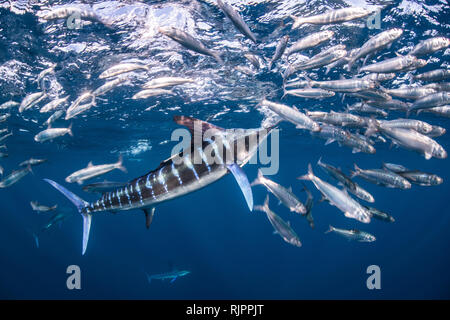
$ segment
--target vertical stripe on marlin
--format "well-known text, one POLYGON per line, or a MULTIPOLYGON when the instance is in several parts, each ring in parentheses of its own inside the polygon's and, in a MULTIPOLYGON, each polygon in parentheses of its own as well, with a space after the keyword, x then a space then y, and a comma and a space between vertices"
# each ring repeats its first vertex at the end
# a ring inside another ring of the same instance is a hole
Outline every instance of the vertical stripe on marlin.
POLYGON ((146 180, 146 185, 145 183, 146 188, 151 190, 151 192, 153 199, 156 199, 152 184, 150 181, 150 178, 151 174, 148 174, 146 180))
POLYGON ((158 178, 157 178, 159 183, 163 186, 166 192, 168 192, 168 190, 165 178, 162 172, 164 168, 163 166, 159 171, 158 174, 158 178))
POLYGON ((196 179, 197 180, 199 180, 199 177, 190 159, 190 155, 187 156, 183 158, 185 159, 183 159, 185 164, 186 164, 187 168, 191 170, 193 172, 196 179))
POLYGON ((139 183, 141 179, 142 178, 139 178, 136 183, 136 186, 135 187, 137 192, 139 196, 139 200, 142 205, 144 204, 141 190, 139 184, 139 183))
POLYGON ((171 165, 171 170, 173 174, 177 179, 178 180, 180 185, 184 184, 183 183, 183 181, 181 179, 178 171, 173 162, 171 165))
POLYGON ((129 192, 128 193, 128 188, 126 187, 124 188, 125 192, 124 190, 126 197, 127 197, 129 206, 133 205, 132 204, 131 198, 129 192))
POLYGON ((116 195, 118 202, 118 203, 121 209, 122 207, 121 200, 120 199, 119 190, 116 191, 116 195))
POLYGON ((197 149, 202 159, 202 160, 206 167, 208 171, 209 174, 211 171, 211 169, 208 163, 208 160, 206 155, 201 147, 198 147, 197 149))

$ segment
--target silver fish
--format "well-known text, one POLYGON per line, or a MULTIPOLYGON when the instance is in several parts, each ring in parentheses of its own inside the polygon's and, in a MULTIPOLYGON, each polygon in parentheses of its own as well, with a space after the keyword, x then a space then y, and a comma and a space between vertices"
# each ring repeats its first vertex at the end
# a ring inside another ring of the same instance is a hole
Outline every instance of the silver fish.
POLYGON ((368 202, 375 202, 373 196, 344 174, 340 169, 328 164, 324 163, 319 158, 318 164, 324 171, 341 184, 350 192, 359 198, 368 202))
POLYGON ((377 89, 370 89, 366 90, 363 90, 356 92, 351 93, 347 93, 346 95, 359 98, 365 100, 381 101, 383 102, 387 101, 392 100, 392 97, 388 94, 381 90, 377 89))
POLYGON ((391 80, 395 78, 396 74, 394 73, 370 73, 362 77, 362 79, 373 80, 371 81, 380 82, 391 80))
POLYGON ((65 111, 66 110, 61 109, 56 111, 43 123, 45 124, 49 127, 58 119, 60 118, 64 115, 65 111))
POLYGON ((36 201, 31 201, 30 204, 33 210, 36 211, 41 212, 45 212, 52 211, 57 209, 57 205, 51 206, 51 207, 43 205, 41 205, 36 201))
POLYGON ((268 70, 271 70, 274 62, 281 58, 285 51, 289 40, 289 36, 287 35, 286 35, 281 38, 276 47, 275 53, 269 62, 268 66, 268 70))
POLYGON ((6 102, 5 102, 0 105, 0 110, 8 109, 19 105, 19 103, 11 100, 6 102))
POLYGON ((219 53, 210 49, 206 48, 204 44, 197 40, 192 36, 181 30, 173 27, 159 27, 159 32, 160 32, 170 38, 179 43, 185 47, 193 51, 206 55, 213 57, 218 63, 223 65, 223 61, 220 56, 219 53))
POLYGON ((309 48, 319 45, 321 43, 326 41, 330 39, 334 36, 334 32, 330 30, 324 30, 326 31, 322 31, 315 33, 311 34, 297 41, 291 46, 286 50, 286 55, 288 56, 296 52, 309 48))
POLYGON ((273 227, 276 233, 280 235, 284 241, 290 244, 298 247, 302 246, 301 242, 294 230, 291 228, 290 223, 287 223, 276 214, 270 210, 269 205, 269 197, 267 194, 264 204, 261 206, 255 206, 255 210, 265 212, 267 217, 269 221, 273 227))
POLYGON ((19 112, 21 113, 26 110, 29 109, 47 97, 47 94, 43 92, 39 92, 31 94, 30 94, 25 97, 22 101, 19 107, 19 112))
POLYGON ((450 78, 450 70, 446 69, 438 69, 430 71, 420 74, 412 76, 417 80, 428 81, 439 81, 444 80, 450 78))
POLYGON ((436 90, 431 88, 423 87, 400 87, 402 88, 392 89, 384 89, 384 91, 390 95, 401 98, 406 99, 413 99, 413 100, 421 98, 431 94, 436 93, 436 90))
POLYGON ((312 170, 311 163, 308 166, 308 172, 306 175, 298 177, 297 179, 305 180, 309 180, 313 182, 317 189, 321 192, 325 199, 327 199, 331 205, 335 206, 343 212, 346 217, 355 219, 361 222, 365 223, 369 223, 371 221, 369 212, 356 201, 352 198, 351 198, 347 192, 339 189, 326 182, 315 176, 312 170))
POLYGON ((306 70, 319 68, 325 66, 338 60, 342 58, 346 55, 347 51, 345 50, 336 50, 326 55, 320 54, 314 56, 310 59, 307 61, 294 66, 293 68, 296 70, 306 70))
POLYGON ((14 171, 9 175, 0 181, 0 188, 5 188, 10 186, 16 183, 23 178, 29 173, 31 172, 31 167, 29 166, 25 168, 24 168, 14 171))
POLYGON ((417 56, 417 57, 433 53, 441 49, 446 48, 450 46, 450 39, 443 37, 433 37, 435 38, 430 38, 423 41, 422 41, 413 48, 409 54, 412 55, 417 56))
POLYGON ((145 98, 161 95, 172 95, 176 94, 171 90, 161 89, 146 89, 140 91, 131 97, 135 100, 140 99, 147 99, 145 98))
POLYGON ((384 127, 397 128, 411 129, 415 130, 420 133, 425 134, 429 133, 433 130, 433 126, 425 122, 420 120, 410 119, 397 119, 393 120, 378 120, 384 127))
POLYGON ((12 115, 9 113, 4 114, 0 115, 0 123, 5 121, 12 115))
POLYGON ((99 76, 100 79, 103 79, 113 77, 121 74, 126 73, 137 70, 150 70, 150 67, 146 65, 135 63, 120 63, 118 64, 113 66, 102 72, 99 76))
POLYGON ((220 8, 225 14, 232 22, 239 31, 245 36, 251 40, 255 43, 257 42, 255 35, 252 33, 247 25, 244 21, 240 14, 230 5, 226 3, 221 0, 217 0, 217 4, 220 8))
POLYGON ((383 117, 387 117, 388 113, 385 111, 375 107, 367 105, 368 104, 359 102, 352 105, 347 106, 347 111, 353 112, 361 114, 366 114, 379 116, 383 117))
POLYGON ((43 106, 40 110, 41 113, 49 112, 54 110, 67 101, 69 97, 69 95, 65 96, 67 97, 59 98, 55 99, 48 103, 43 106))
POLYGON ((295 107, 292 108, 286 105, 281 104, 268 101, 268 100, 264 99, 259 105, 265 106, 285 120, 295 124, 297 128, 302 129, 306 129, 312 131, 320 131, 320 127, 318 123, 317 123, 301 112, 295 107))
POLYGON ((381 109, 390 110, 404 111, 407 112, 410 108, 411 104, 395 99, 391 99, 389 100, 371 100, 364 102, 369 106, 381 109))
POLYGON ((259 185, 263 185, 284 205, 291 211, 302 215, 306 214, 306 209, 304 205, 300 201, 293 193, 291 188, 286 188, 271 180, 263 176, 261 170, 258 170, 258 175, 256 179, 251 183, 251 186, 259 185))
POLYGON ((89 91, 80 95, 69 107, 66 111, 65 121, 66 120, 68 120, 82 113, 91 108, 91 107, 96 105, 96 98, 94 94, 90 91, 89 91))
POLYGON ((344 113, 331 111, 330 112, 314 111, 306 111, 306 115, 315 121, 322 122, 333 125, 341 126, 360 127, 365 126, 365 120, 359 116, 348 113, 344 113))
POLYGON ((69 134, 70 136, 74 136, 71 130, 72 126, 72 124, 67 128, 49 128, 40 132, 36 135, 35 134, 34 140, 37 142, 44 142, 48 140, 52 140, 58 137, 65 136, 63 135, 69 134))
POLYGON ((395 219, 391 216, 390 215, 375 208, 367 206, 365 206, 369 211, 371 213, 372 217, 378 220, 389 222, 395 222, 395 219))
POLYGON ((450 103, 450 92, 438 92, 426 96, 415 101, 411 106, 409 110, 410 111, 429 108, 443 106, 441 105, 446 105, 450 103))
POLYGON ((314 220, 312 215, 313 199, 312 193, 309 190, 306 186, 306 185, 303 184, 303 191, 305 191, 307 195, 307 199, 305 203, 306 213, 306 218, 311 228, 314 229, 315 223, 314 225, 314 220))
POLYGON ((375 236, 372 235, 366 232, 355 229, 353 229, 349 230, 336 228, 330 225, 329 228, 325 233, 333 232, 348 239, 348 240, 352 240, 360 242, 372 242, 376 240, 375 236))
POLYGON ((371 121, 368 128, 368 132, 366 132, 366 135, 370 135, 370 132, 374 132, 378 130, 386 136, 390 138, 394 143, 405 148, 418 152, 424 155, 425 159, 429 159, 432 157, 443 159, 447 157, 447 153, 444 148, 432 139, 412 129, 394 128, 385 127, 381 124, 375 124, 371 121))
POLYGON ((350 8, 345 8, 334 10, 329 11, 325 13, 313 16, 305 17, 299 17, 291 16, 294 22, 291 29, 295 29, 304 24, 314 24, 319 25, 332 24, 344 22, 353 20, 365 17, 369 15, 372 11, 366 9, 361 7, 348 7, 350 8))
POLYGON ((19 164, 19 166, 24 167, 29 165, 31 166, 35 166, 46 162, 48 160, 46 159, 37 159, 31 158, 29 159, 24 161, 19 164))
POLYGON ((436 115, 446 117, 450 117, 450 105, 446 105, 446 106, 435 107, 419 110, 420 111, 432 113, 436 115))
POLYGON ((404 56, 399 56, 379 62, 373 64, 367 65, 359 69, 359 72, 385 73, 408 71, 412 68, 417 68, 422 67, 426 65, 426 61, 424 60, 418 59, 414 56, 410 55, 404 56))
POLYGON ((382 32, 376 35, 367 41, 354 55, 351 59, 348 64, 348 70, 350 70, 355 62, 359 59, 366 56, 387 46, 397 39, 403 34, 403 30, 398 28, 394 28, 382 32))
POLYGON ((125 76, 120 76, 115 79, 109 81, 104 84, 93 91, 92 94, 97 97, 98 96, 100 96, 110 91, 115 88, 119 85, 129 79, 125 76))
POLYGON ((402 165, 391 163, 383 163, 383 168, 387 168, 386 169, 395 173, 400 173, 409 171, 407 168, 402 165))
POLYGON ((2 136, 0 136, 0 142, 4 141, 4 140, 13 135, 13 133, 11 132, 9 133, 8 133, 2 136))
POLYGON ((249 53, 245 53, 244 56, 256 69, 260 69, 260 62, 258 56, 254 54, 249 53))
POLYGON ((156 89, 174 86, 176 85, 180 85, 188 83, 192 83, 195 82, 193 79, 180 77, 163 77, 159 78, 153 79, 143 85, 142 88, 147 89, 156 89))
POLYGON ((438 137, 444 135, 446 133, 446 129, 442 127, 434 125, 433 124, 431 131, 425 134, 427 136, 432 138, 434 137, 438 137))
POLYGON ((355 164, 354 165, 355 170, 352 174, 352 176, 357 176, 361 177, 370 182, 378 185, 390 188, 410 189, 411 187, 410 182, 401 176, 391 171, 386 170, 382 169, 370 169, 364 170, 360 168, 355 164))
POLYGON ((87 168, 82 169, 77 171, 66 177, 65 181, 71 183, 76 182, 79 184, 81 184, 86 180, 105 174, 115 169, 118 169, 124 172, 127 172, 125 167, 123 167, 122 162, 122 157, 120 154, 119 159, 116 163, 111 164, 97 165, 93 166, 92 162, 89 162, 87 168))
POLYGON ((438 185, 443 183, 443 179, 440 177, 434 174, 427 173, 416 170, 415 171, 411 171, 401 172, 398 174, 405 178, 412 183, 423 186, 433 186, 438 185))
POLYGON ((318 88, 304 88, 300 89, 286 90, 285 89, 283 97, 286 95, 290 95, 298 97, 317 99, 321 99, 331 97, 332 97, 336 94, 332 91, 318 88))
POLYGON ((375 81, 364 79, 343 79, 339 80, 317 81, 312 80, 308 80, 311 87, 317 87, 321 87, 320 88, 337 92, 357 92, 370 89, 374 89, 377 85, 375 81))

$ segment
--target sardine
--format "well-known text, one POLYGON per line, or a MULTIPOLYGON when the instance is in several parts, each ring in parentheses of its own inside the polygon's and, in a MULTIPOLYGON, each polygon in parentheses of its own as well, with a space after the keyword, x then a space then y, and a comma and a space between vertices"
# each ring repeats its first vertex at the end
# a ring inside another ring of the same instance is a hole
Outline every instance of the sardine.
POLYGON ((82 184, 86 180, 92 179, 93 178, 107 173, 115 169, 118 169, 124 172, 127 172, 125 167, 123 167, 122 162, 122 155, 120 155, 119 160, 115 163, 111 164, 97 165, 93 166, 92 162, 89 162, 87 168, 82 169, 77 171, 66 177, 65 181, 69 183, 77 182, 78 184, 82 184))
POLYGON ((315 176, 312 170, 311 163, 308 166, 308 172, 306 175, 298 177, 297 179, 305 180, 309 180, 313 182, 317 189, 321 192, 325 199, 327 199, 331 205, 335 206, 343 212, 346 217, 355 219, 361 222, 366 223, 370 223, 370 213, 355 200, 349 196, 347 192, 339 189, 326 182, 315 176))
POLYGON ((304 215, 306 214, 306 208, 295 195, 292 191, 292 188, 286 188, 271 180, 263 176, 261 170, 258 170, 258 175, 256 179, 252 182, 251 186, 259 185, 263 185, 284 205, 292 212, 304 215))
POLYGON ((306 17, 301 17, 291 16, 294 22, 291 29, 295 29, 304 24, 312 24, 319 25, 332 24, 344 22, 353 20, 365 17, 371 14, 373 12, 361 7, 348 7, 350 8, 345 8, 334 10, 329 11, 318 15, 306 17))
POLYGON ((218 63, 223 65, 223 61, 220 56, 219 53, 210 49, 206 48, 204 44, 197 40, 192 36, 181 30, 173 27, 159 27, 159 32, 160 32, 170 38, 179 43, 188 49, 206 55, 213 57, 218 63))
POLYGON ((269 208, 269 197, 267 194, 264 204, 261 206, 255 206, 255 210, 265 212, 267 217, 269 221, 273 227, 276 233, 280 235, 284 241, 295 246, 300 247, 302 246, 301 242, 294 230, 291 227, 289 222, 286 222, 282 219, 269 208))

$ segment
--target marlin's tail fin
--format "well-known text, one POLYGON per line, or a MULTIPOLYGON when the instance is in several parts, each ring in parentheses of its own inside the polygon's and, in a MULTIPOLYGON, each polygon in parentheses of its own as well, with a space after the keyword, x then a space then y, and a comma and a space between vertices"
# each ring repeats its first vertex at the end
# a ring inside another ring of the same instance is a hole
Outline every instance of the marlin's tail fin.
POLYGON ((84 255, 86 250, 89 238, 90 227, 91 225, 92 215, 86 212, 83 212, 83 209, 87 207, 88 203, 64 187, 53 181, 49 179, 43 179, 64 195, 77 207, 78 212, 82 215, 83 221, 83 239, 82 254, 84 255))

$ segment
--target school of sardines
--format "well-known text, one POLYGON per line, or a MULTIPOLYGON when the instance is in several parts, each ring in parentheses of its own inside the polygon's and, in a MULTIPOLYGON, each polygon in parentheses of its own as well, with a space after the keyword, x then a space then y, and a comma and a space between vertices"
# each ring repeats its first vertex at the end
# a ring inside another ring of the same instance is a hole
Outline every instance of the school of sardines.
MULTIPOLYGON (((298 129, 309 131, 312 136, 325 140, 325 145, 336 142, 341 146, 350 148, 352 152, 376 153, 375 143, 390 140, 396 146, 417 152, 427 159, 434 157, 440 159, 447 158, 447 151, 434 139, 446 133, 446 129, 411 117, 427 112, 442 117, 450 117, 450 83, 445 81, 450 78, 450 70, 444 66, 427 72, 417 71, 427 64, 427 57, 450 46, 450 39, 440 36, 431 37, 418 43, 409 51, 384 60, 377 59, 377 54, 388 48, 403 35, 403 29, 396 28, 380 31, 357 48, 348 48, 341 44, 327 47, 327 43, 338 35, 332 30, 319 30, 320 26, 332 25, 365 18, 374 12, 357 6, 327 11, 317 15, 291 16, 292 28, 300 33, 303 25, 315 25, 318 29, 294 42, 287 35, 281 36, 272 57, 263 57, 254 51, 242 52, 250 66, 228 66, 224 54, 211 49, 191 35, 182 30, 169 26, 159 27, 160 34, 177 42, 186 50, 211 57, 220 65, 251 76, 258 70, 269 73, 275 68, 283 76, 282 100, 289 96, 305 99, 325 99, 341 94, 343 100, 347 97, 358 98, 360 102, 346 106, 344 110, 317 111, 303 110, 263 97, 255 107, 268 111, 280 121, 292 122, 298 129), (327 75, 330 70, 342 68, 354 76, 335 80, 322 80, 314 73, 305 73, 323 68, 327 75), (396 78, 400 74, 409 74, 410 85, 388 88, 383 83, 396 78), (315 48, 321 48, 320 52, 310 57, 300 53, 315 48), (388 118, 390 112, 403 113, 401 118, 388 118)), ((93 213, 141 209, 145 212, 146 226, 150 227, 155 211, 155 204, 183 195, 203 187, 231 172, 239 185, 251 210, 263 211, 276 232, 288 243, 300 247, 301 241, 291 225, 270 209, 268 194, 263 204, 253 207, 251 186, 262 185, 292 212, 305 217, 310 226, 314 229, 314 220, 312 215, 313 195, 304 183, 306 198, 305 204, 288 188, 282 186, 259 172, 251 185, 241 168, 256 150, 250 150, 242 159, 234 159, 235 163, 212 166, 207 163, 192 164, 188 155, 181 164, 176 164, 169 159, 162 162, 158 168, 130 182, 97 182, 83 186, 84 191, 103 195, 96 202, 88 203, 52 180, 45 179, 75 204, 83 219, 83 255, 86 250, 93 213)), ((380 186, 391 188, 408 189, 413 185, 432 186, 442 184, 444 179, 434 174, 392 163, 380 163, 380 168, 360 168, 356 163, 350 175, 320 158, 317 164, 340 188, 316 176, 310 163, 306 174, 297 179, 310 181, 321 194, 323 200, 336 207, 348 218, 368 224, 372 218, 394 223, 392 216, 373 207, 375 197, 352 179, 358 177, 380 186)), ((0 104, 0 144, 0 158, 7 157, 7 147, 4 143, 13 134, 6 126, 12 112, 23 113, 30 109, 39 107, 40 112, 51 114, 45 122, 48 128, 35 134, 34 139, 37 143, 53 141, 67 134, 73 137, 72 124, 62 127, 53 127, 53 123, 59 119, 71 120, 96 107, 96 99, 129 80, 128 73, 149 71, 149 65, 134 62, 123 62, 107 68, 98 76, 106 82, 96 89, 85 92, 75 99, 68 96, 50 98, 42 84, 47 75, 54 73, 56 63, 45 69, 36 78, 37 91, 29 94, 20 101, 7 101, 0 104)), ((177 94, 172 88, 195 82, 193 78, 164 76, 151 79, 132 95, 132 99, 143 99, 177 94)), ((121 156, 116 163, 88 166, 69 175, 64 181, 79 184, 117 169, 125 171, 121 156)), ((41 17, 48 21, 65 19, 76 13, 82 19, 112 27, 92 10, 69 6, 49 10, 41 17)), ((217 0, 216 4, 241 34, 254 43, 260 42, 239 13, 223 0, 217 0)), ((31 172, 31 168, 47 160, 32 158, 21 163, 18 169, 6 175, 0 165, 0 188, 10 187, 31 172)), ((59 210, 56 205, 46 206, 32 200, 31 209, 40 212, 56 212, 49 221, 35 236, 37 246, 39 234, 70 215, 70 211, 59 210)), ((363 242, 375 241, 375 235, 356 229, 349 230, 330 226, 328 230, 348 239, 363 242)), ((222 129, 204 121, 184 116, 175 116, 175 122, 192 129, 194 123, 199 123, 205 128, 222 129)))

